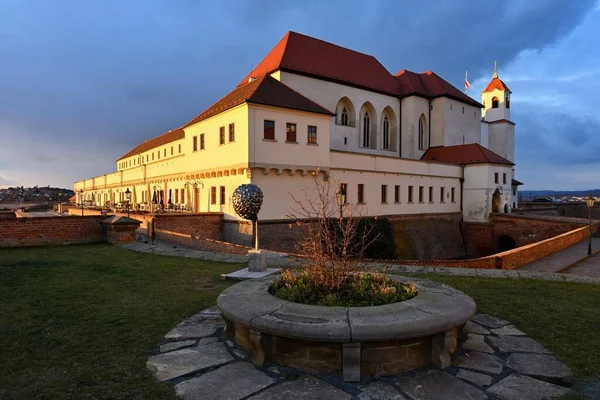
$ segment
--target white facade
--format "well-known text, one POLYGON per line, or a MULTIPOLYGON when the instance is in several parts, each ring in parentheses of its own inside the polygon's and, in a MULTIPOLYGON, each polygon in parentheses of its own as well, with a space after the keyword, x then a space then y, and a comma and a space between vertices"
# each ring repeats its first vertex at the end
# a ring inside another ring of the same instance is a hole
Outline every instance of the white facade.
POLYGON ((511 179, 515 178, 512 165, 488 163, 462 165, 420 160, 429 148, 477 143, 512 162, 514 158, 514 123, 510 122, 509 91, 495 89, 482 94, 483 111, 475 105, 442 95, 431 98, 414 95, 400 97, 325 79, 321 79, 278 69, 269 75, 334 115, 244 102, 183 128, 183 137, 119 160, 116 172, 74 183, 74 190, 97 205, 121 202, 126 188, 134 192, 131 203, 143 203, 148 210, 157 191, 180 209, 196 212, 223 212, 226 219, 238 220, 231 204, 231 194, 242 183, 255 183, 264 191, 264 204, 258 217, 263 220, 281 219, 289 214, 293 196, 298 198, 302 189, 311 187, 313 174, 346 186, 347 201, 362 204, 367 214, 376 216, 406 214, 461 213, 465 221, 486 221, 491 212, 509 212, 515 200, 511 198, 511 179), (265 120, 273 124, 274 138, 265 138, 265 120), (288 123, 294 126, 295 138, 287 136, 288 123), (309 131, 317 137, 309 140, 309 131), (229 136, 233 125, 234 136, 229 136))

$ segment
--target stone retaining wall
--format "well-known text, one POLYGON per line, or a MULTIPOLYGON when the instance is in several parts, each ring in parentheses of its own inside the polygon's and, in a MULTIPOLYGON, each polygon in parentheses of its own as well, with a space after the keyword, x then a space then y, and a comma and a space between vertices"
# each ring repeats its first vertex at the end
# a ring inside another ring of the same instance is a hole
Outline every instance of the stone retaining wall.
POLYGON ((157 239, 184 246, 206 251, 243 255, 246 255, 251 248, 246 246, 238 245, 213 239, 200 237, 200 236, 185 234, 166 230, 158 229, 154 231, 157 239))
MULTIPOLYGON (((511 270, 531 262, 535 261, 559 251, 588 238, 589 234, 589 227, 581 227, 570 231, 541 241, 489 256, 471 259, 461 260, 389 260, 388 262, 398 264, 446 267, 478 268, 487 269, 507 269, 511 270)), ((593 224, 593 231, 596 231, 600 226, 597 222, 593 224)))

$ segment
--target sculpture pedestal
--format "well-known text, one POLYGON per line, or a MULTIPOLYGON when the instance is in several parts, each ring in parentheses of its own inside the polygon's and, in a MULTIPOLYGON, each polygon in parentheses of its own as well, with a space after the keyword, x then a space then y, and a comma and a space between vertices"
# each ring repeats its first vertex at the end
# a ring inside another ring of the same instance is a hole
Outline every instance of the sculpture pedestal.
POLYGON ((251 272, 263 272, 267 270, 266 254, 259 250, 248 250, 248 270, 251 272))

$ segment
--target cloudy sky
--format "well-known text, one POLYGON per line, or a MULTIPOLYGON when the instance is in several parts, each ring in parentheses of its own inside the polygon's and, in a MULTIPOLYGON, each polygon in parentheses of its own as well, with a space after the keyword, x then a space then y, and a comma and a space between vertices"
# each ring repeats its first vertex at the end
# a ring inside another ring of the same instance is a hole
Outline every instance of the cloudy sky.
POLYGON ((473 1, 469 0, 385 0, 381 1, 319 0, 287 1, 113 0, 95 1, 65 0, 0 0, 0 187, 14 184, 72 186, 73 181, 115 171, 115 160, 142 141, 183 124, 232 89, 261 60, 289 29, 376 56, 392 74, 404 68, 418 72, 432 70, 462 89, 465 70, 469 70, 472 97, 477 98, 492 74, 494 60, 498 60, 499 74, 513 92, 512 118, 516 123, 516 148, 517 178, 525 182, 525 189, 584 189, 600 187, 600 44, 600 0, 473 1))

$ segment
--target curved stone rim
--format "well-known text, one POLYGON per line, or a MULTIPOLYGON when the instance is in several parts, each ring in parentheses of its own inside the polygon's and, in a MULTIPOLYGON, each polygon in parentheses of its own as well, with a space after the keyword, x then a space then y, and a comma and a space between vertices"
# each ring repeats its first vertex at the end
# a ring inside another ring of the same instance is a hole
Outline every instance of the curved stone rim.
POLYGON ((389 275, 391 279, 404 283, 414 282, 419 290, 419 294, 413 298, 403 302, 371 307, 338 307, 316 306, 290 302, 271 295, 268 290, 276 277, 245 281, 227 288, 218 296, 217 303, 224 317, 234 322, 242 324, 263 333, 298 339, 341 342, 399 340, 428 336, 453 329, 467 322, 475 312, 476 307, 473 299, 462 292, 448 286, 427 280, 407 277, 389 275))

